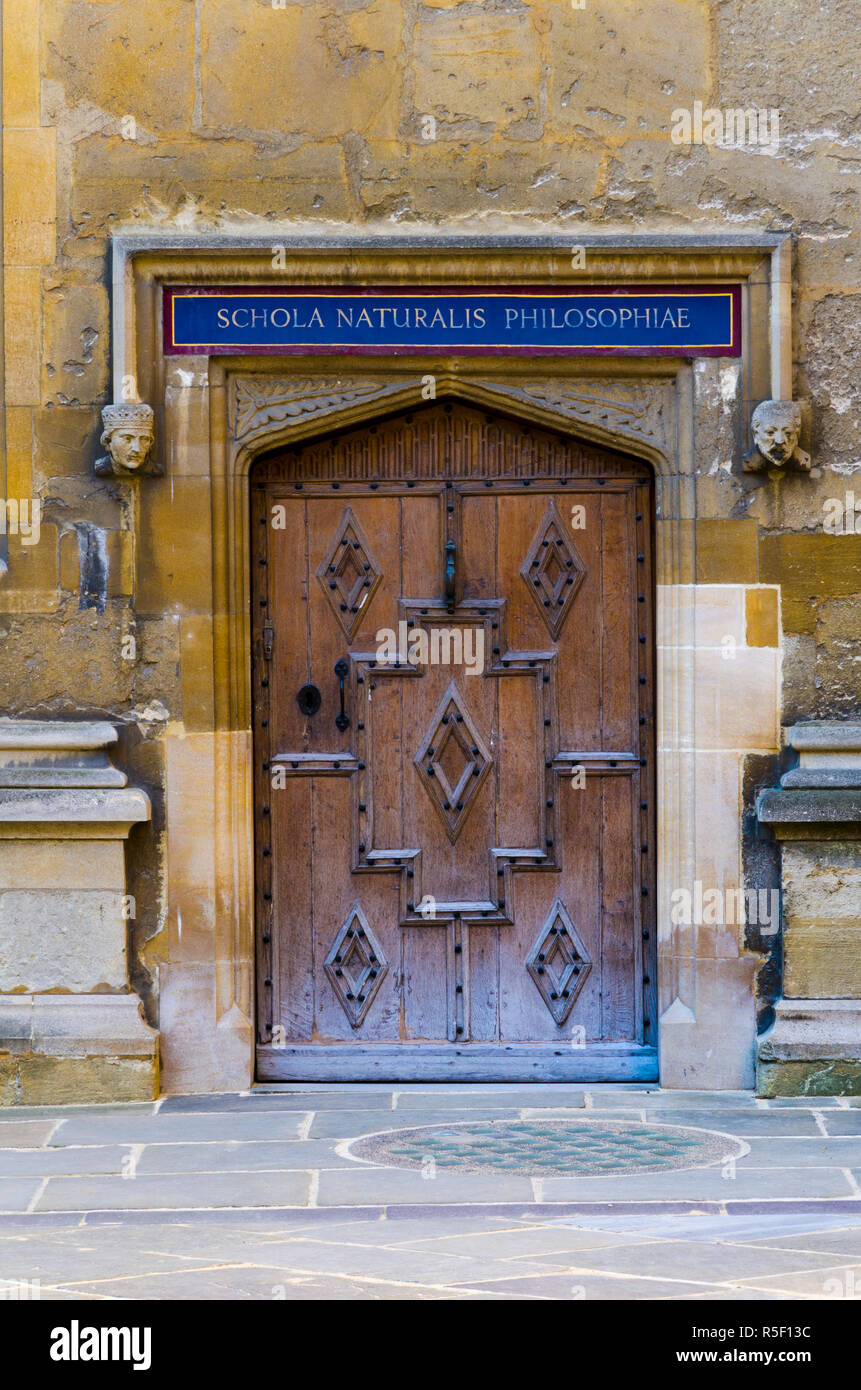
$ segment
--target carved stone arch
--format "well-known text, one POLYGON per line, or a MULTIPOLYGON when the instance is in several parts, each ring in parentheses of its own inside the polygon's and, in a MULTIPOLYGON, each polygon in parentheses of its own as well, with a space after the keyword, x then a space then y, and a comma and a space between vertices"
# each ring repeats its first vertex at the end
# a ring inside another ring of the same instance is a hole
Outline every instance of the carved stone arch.
MULTIPOLYGON (((435 400, 458 400, 481 408, 498 410, 517 419, 643 459, 660 475, 669 475, 674 409, 674 384, 663 379, 641 378, 630 381, 568 380, 546 376, 538 378, 476 378, 450 372, 434 376, 435 400)), ((426 403, 420 396, 420 378, 382 374, 374 375, 299 377, 242 374, 233 378, 229 397, 235 473, 246 474, 255 458, 274 449, 310 439, 333 428, 344 429, 426 403)))

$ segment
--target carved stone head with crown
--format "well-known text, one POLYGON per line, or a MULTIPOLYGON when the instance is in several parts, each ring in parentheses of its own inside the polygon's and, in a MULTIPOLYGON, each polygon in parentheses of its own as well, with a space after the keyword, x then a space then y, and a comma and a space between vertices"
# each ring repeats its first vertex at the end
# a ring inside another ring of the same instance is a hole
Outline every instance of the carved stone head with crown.
POLYGON ((152 408, 143 402, 104 406, 102 413, 103 430, 100 441, 108 453, 94 463, 97 475, 130 478, 146 474, 159 475, 164 471, 151 457, 154 440, 154 416, 152 408))

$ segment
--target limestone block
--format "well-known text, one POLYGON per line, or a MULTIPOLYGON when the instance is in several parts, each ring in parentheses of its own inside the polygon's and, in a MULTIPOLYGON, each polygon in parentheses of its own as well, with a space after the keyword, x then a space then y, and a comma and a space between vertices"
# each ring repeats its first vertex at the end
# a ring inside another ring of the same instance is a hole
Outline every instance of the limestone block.
POLYGON ((587 2, 581 11, 556 0, 545 0, 529 6, 536 21, 545 15, 551 26, 545 44, 548 57, 548 126, 567 135, 586 129, 604 131, 616 140, 644 128, 668 129, 672 110, 701 98, 710 86, 710 19, 707 5, 679 0, 657 0, 633 4, 626 0, 601 0, 601 4, 587 2))
POLYGON ((7 404, 13 406, 40 405, 41 379, 41 274, 37 266, 9 266, 4 270, 4 310, 7 351, 5 386, 7 404))
POLYGON ((348 131, 393 135, 397 126, 397 97, 405 15, 399 0, 378 0, 370 13, 348 12, 314 2, 278 10, 269 5, 242 5, 240 23, 236 23, 236 0, 210 0, 203 10, 201 35, 203 116, 204 125, 248 138, 253 132, 266 132, 273 144, 273 82, 277 82, 279 129, 328 139, 348 131))
POLYGON ((745 594, 746 640, 748 647, 778 647, 780 643, 780 592, 778 587, 757 586, 748 588, 745 594))
MULTIPOLYGON (((134 664, 121 658, 120 635, 114 625, 95 609, 80 610, 75 597, 64 611, 62 622, 30 613, 21 618, 9 616, 3 624, 3 659, 0 663, 0 702, 5 710, 63 705, 70 709, 130 708, 134 700, 134 664)), ((5 587, 0 599, 0 609, 9 609, 10 601, 5 587)), ((32 549, 42 551, 41 543, 32 549)))
POLYGON ((659 677, 664 689, 675 689, 677 680, 684 687, 695 691, 692 721, 679 723, 676 711, 668 701, 662 709, 659 733, 661 747, 764 751, 778 748, 780 741, 779 716, 779 652, 772 648, 665 648, 658 651, 659 677))
POLYGON ((64 406, 86 404, 102 395, 109 388, 109 309, 107 291, 102 287, 81 287, 65 285, 46 292, 43 309, 45 365, 43 398, 64 406))
POLYGON ((790 127, 807 131, 822 121, 832 128, 852 129, 852 34, 855 15, 852 8, 838 4, 788 5, 777 3, 751 6, 746 0, 726 0, 713 10, 719 104, 778 107, 790 127), (739 63, 739 51, 745 53, 744 63, 739 63), (807 54, 804 62, 799 61, 799 53, 807 54))
POLYGON ((36 127, 28 130, 6 130, 3 135, 4 195, 3 217, 4 235, 4 256, 7 264, 15 266, 37 266, 53 263, 56 251, 56 130, 36 127))
MULTIPOLYGON (((538 120, 540 107, 540 59, 537 34, 528 10, 472 11, 462 5, 455 10, 422 13, 414 31, 412 58, 415 109, 420 113, 429 113, 449 127, 449 137, 474 139, 500 129, 518 137, 518 125, 538 120)), ((534 131, 529 132, 534 139, 541 131, 537 124, 534 131)))
POLYGON ((2 123, 4 127, 34 127, 40 125, 40 47, 35 34, 38 18, 31 0, 5 0, 2 13, 2 43, 4 63, 3 88, 3 116, 2 123))
POLYGON ((729 639, 738 646, 745 645, 744 609, 746 590, 742 585, 704 584, 681 586, 659 585, 657 642, 659 646, 684 647, 692 646, 721 648, 729 639))
POLYGON ((682 963, 677 994, 661 1017, 659 1036, 661 1086, 668 1089, 749 1089, 754 1083, 755 1027, 753 980, 756 964, 754 957, 741 957, 734 960, 695 960, 682 963))
POLYGON ((783 597, 802 600, 808 604, 815 598, 855 595, 861 592, 861 535, 834 536, 810 532, 803 534, 765 535, 760 540, 760 578, 767 583, 780 584, 783 597))
MULTIPOLYGON (((182 1093, 245 1089, 252 1083, 254 1074, 254 1030, 250 1020, 234 1006, 216 1021, 214 1003, 217 998, 216 963, 166 964, 160 970, 160 1024, 163 1040, 164 1090, 182 1093)), ((227 961, 218 963, 225 969, 229 966, 227 961)))
POLYGON ((17 840, 0 838, 0 892, 25 887, 30 890, 73 890, 121 893, 124 885, 124 849, 122 840, 92 840, 83 842, 73 839, 17 840))
MULTIPOLYGON (((752 584, 757 582, 757 526, 755 521, 706 520, 696 522, 696 548, 697 580, 699 584, 728 583, 752 584)), ((779 582, 772 577, 768 576, 771 582, 779 582)))
POLYGON ((783 847, 784 954, 785 958, 784 992, 787 998, 861 998, 861 842, 813 842, 787 841, 783 847))
POLYGON ((496 143, 455 141, 438 136, 435 141, 419 142, 405 150, 401 142, 373 140, 346 160, 352 183, 357 187, 364 211, 371 217, 404 216, 405 212, 433 224, 453 215, 473 216, 491 212, 507 215, 514 201, 522 214, 570 220, 572 245, 578 242, 573 220, 586 213, 588 198, 600 168, 602 152, 599 142, 585 138, 576 144, 561 140, 510 139, 496 143))
POLYGON ((0 992, 66 990, 77 993, 106 989, 124 989, 127 984, 127 922, 123 914, 123 894, 114 892, 69 890, 8 890, 0 891, 0 992))
POLYGON ((183 0, 158 0, 158 5, 142 4, 137 0, 117 0, 94 11, 88 0, 70 0, 58 8, 51 30, 47 73, 62 85, 68 106, 96 110, 118 120, 130 114, 148 130, 185 129, 191 125, 194 102, 194 7, 183 0))
POLYGON ((306 143, 286 150, 255 147, 246 139, 202 143, 193 137, 164 137, 159 140, 159 162, 153 160, 152 149, 116 138, 89 135, 75 145, 75 172, 69 194, 72 217, 86 222, 90 239, 103 247, 116 221, 138 218, 145 222, 180 217, 193 225, 194 216, 232 213, 246 221, 250 217, 273 219, 308 216, 347 220, 354 212, 345 173, 345 152, 339 143, 306 143), (202 152, 207 153, 206 178, 201 177, 202 152))

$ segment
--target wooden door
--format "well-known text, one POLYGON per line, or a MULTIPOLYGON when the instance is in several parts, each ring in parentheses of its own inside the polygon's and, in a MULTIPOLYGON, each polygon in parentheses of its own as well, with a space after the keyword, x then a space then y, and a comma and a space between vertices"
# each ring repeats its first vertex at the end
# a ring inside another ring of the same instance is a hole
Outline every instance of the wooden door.
POLYGON ((656 1078, 653 899, 652 602, 650 481, 646 468, 631 459, 460 405, 437 405, 301 447, 258 464, 252 482, 258 953, 258 1074, 265 1079, 652 1079, 656 1078))

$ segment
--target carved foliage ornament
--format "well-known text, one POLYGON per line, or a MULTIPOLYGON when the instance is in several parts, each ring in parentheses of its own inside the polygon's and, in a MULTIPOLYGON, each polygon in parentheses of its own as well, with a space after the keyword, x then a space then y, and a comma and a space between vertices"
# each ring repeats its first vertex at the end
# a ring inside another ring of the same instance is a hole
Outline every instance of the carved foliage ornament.
MULTIPOLYGON (((619 383, 591 380, 572 381, 530 380, 506 384, 494 378, 473 383, 486 393, 525 404, 542 406, 571 420, 593 424, 616 434, 663 449, 667 448, 662 389, 647 383, 619 383)), ((233 428, 236 441, 245 442, 288 420, 337 414, 359 401, 377 399, 396 394, 402 395, 411 383, 402 377, 277 378, 248 376, 236 379, 233 400, 233 428)), ((420 377, 415 378, 416 404, 420 394, 420 377)))
POLYGON ((253 437, 271 425, 291 420, 332 413, 345 409, 359 400, 377 397, 403 388, 403 382, 363 378, 319 378, 285 379, 264 377, 240 379, 236 381, 234 399, 234 434, 239 442, 253 437))
POLYGON ((107 449, 106 455, 96 460, 93 471, 100 476, 111 476, 128 479, 145 475, 160 475, 164 469, 151 457, 154 441, 154 414, 151 407, 144 403, 111 404, 102 409, 103 431, 99 442, 107 449))
POLYGON ((767 400, 756 407, 751 418, 755 447, 743 460, 744 471, 781 470, 794 467, 799 470, 811 471, 811 456, 799 447, 802 424, 802 410, 799 404, 791 401, 767 400))

